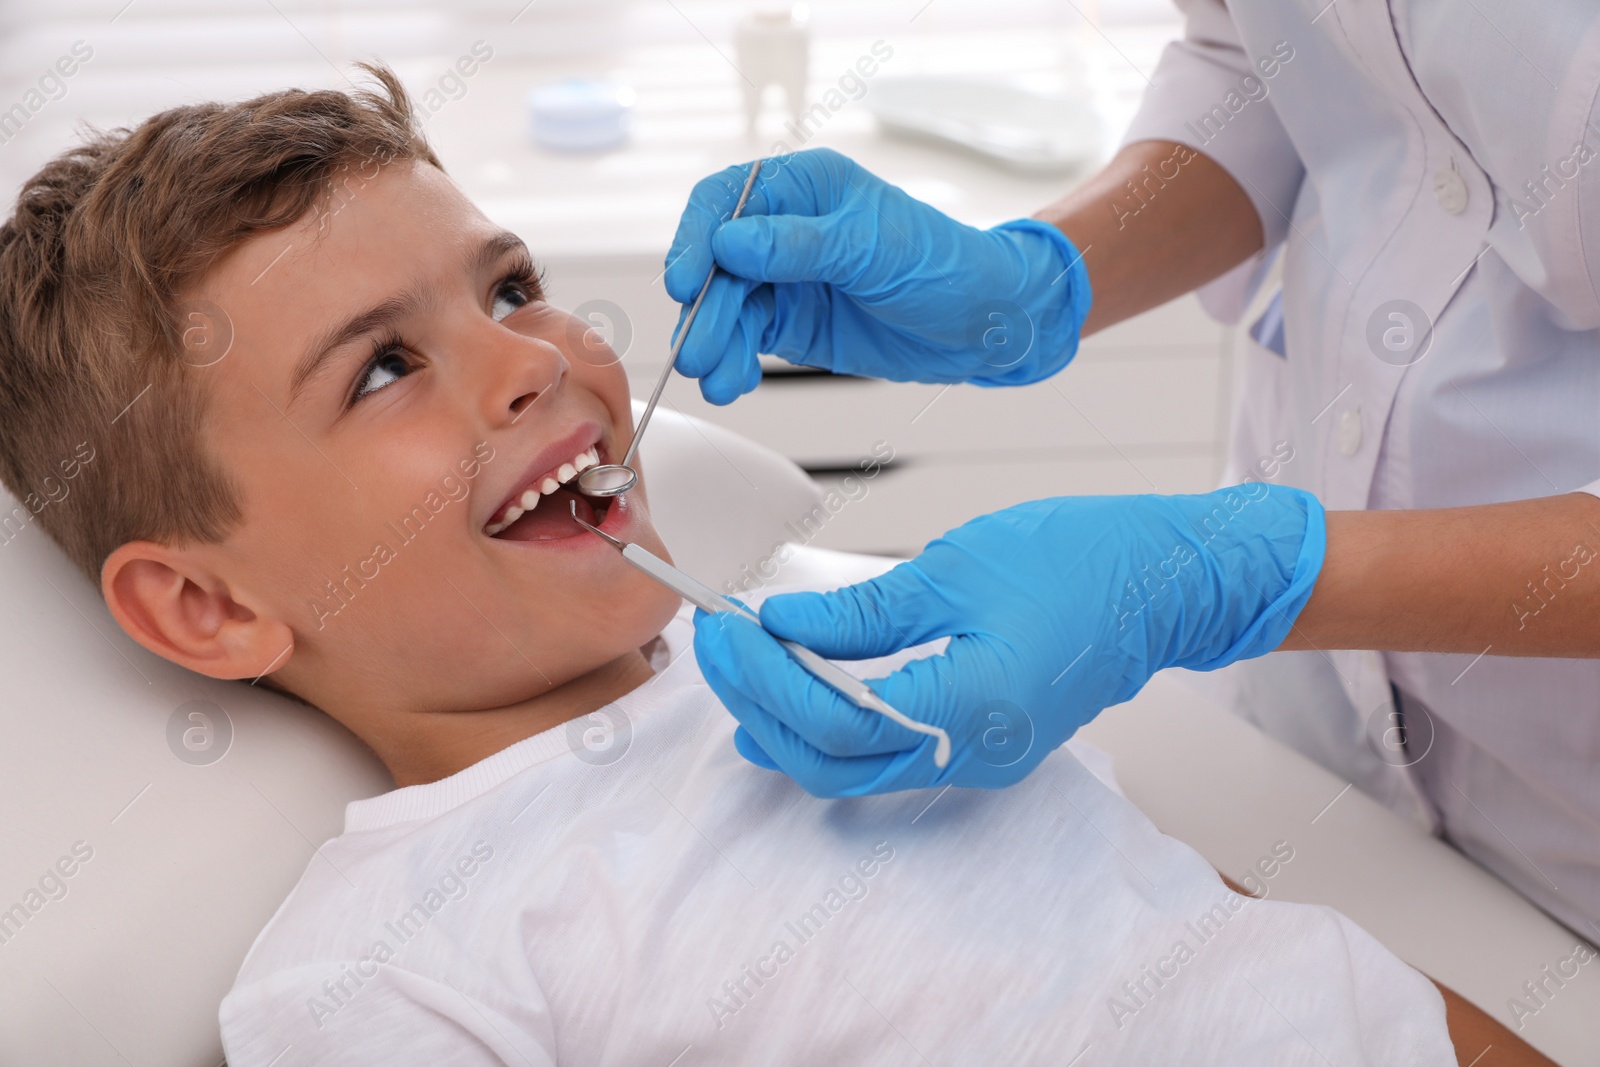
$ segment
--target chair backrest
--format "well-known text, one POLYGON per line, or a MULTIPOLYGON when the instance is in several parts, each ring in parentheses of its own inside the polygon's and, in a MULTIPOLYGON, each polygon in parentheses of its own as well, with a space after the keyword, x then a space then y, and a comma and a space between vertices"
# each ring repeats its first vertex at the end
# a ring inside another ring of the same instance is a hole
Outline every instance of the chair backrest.
MULTIPOLYGON (((196 676, 147 652, 119 630, 97 593, 38 528, 25 528, 0 544, 0 890, 0 1064, 141 1064, 214 1067, 222 1058, 215 1011, 253 939, 300 876, 319 844, 340 832, 346 803, 393 788, 387 773, 367 749, 330 718, 268 691, 196 676)), ((732 432, 664 409, 657 413, 644 454, 655 523, 681 567, 715 586, 770 555, 785 526, 821 499, 816 485, 789 460, 732 432)), ((11 514, 15 501, 0 491, 0 516, 11 514)))

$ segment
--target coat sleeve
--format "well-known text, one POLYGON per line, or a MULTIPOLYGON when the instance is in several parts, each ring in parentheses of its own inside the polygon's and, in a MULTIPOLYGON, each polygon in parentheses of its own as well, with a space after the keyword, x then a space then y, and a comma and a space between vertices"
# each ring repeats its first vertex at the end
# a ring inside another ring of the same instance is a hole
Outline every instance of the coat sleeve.
POLYGON ((1260 219, 1265 240, 1261 252, 1203 288, 1199 294, 1207 311, 1224 322, 1238 321, 1287 234, 1304 167, 1277 114, 1268 70, 1281 77, 1282 55, 1249 56, 1223 0, 1177 0, 1186 20, 1183 35, 1165 48, 1140 107, 1122 140, 1124 145, 1149 139, 1177 142, 1200 151, 1228 172, 1252 200, 1260 219))

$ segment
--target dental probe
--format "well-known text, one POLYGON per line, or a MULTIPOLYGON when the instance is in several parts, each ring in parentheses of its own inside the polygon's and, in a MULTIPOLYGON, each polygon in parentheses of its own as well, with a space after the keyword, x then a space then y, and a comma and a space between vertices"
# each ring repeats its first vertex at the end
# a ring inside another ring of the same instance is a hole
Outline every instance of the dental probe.
MULTIPOLYGON (((634 432, 627 452, 619 463, 594 466, 582 472, 577 479, 577 487, 587 496, 605 498, 618 496, 630 490, 637 484, 638 476, 632 464, 641 439, 669 379, 679 353, 717 271, 715 260, 689 311, 671 349, 666 363, 634 432)), ((758 159, 753 164, 729 221, 739 217, 747 202, 764 159, 758 159)))
MULTIPOLYGON (((949 763, 951 744, 946 730, 915 721, 887 703, 868 685, 803 645, 781 638, 775 638, 803 668, 862 708, 880 713, 910 730, 937 738, 934 761, 941 770, 949 763)), ((740 604, 719 594, 637 544, 622 541, 577 518, 576 501, 570 501, 573 517, 579 525, 600 537, 620 551, 625 561, 706 612, 732 612, 760 625, 759 618, 740 604)))

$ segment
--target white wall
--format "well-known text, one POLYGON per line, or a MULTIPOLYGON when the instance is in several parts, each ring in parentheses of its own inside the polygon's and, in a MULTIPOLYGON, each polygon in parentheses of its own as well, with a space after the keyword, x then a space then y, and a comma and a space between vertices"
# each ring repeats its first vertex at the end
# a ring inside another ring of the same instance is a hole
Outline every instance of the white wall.
MULTIPOLYGON (((43 7, 34 0, 0 4, 0 112, 21 100, 53 61, 81 39, 95 54, 0 147, 0 187, 9 190, 74 139, 77 122, 122 126, 176 103, 241 97, 282 86, 341 87, 353 60, 378 56, 393 64, 414 94, 437 88, 456 58, 482 40, 495 56, 427 116, 426 131, 453 176, 491 217, 520 233, 550 271, 554 299, 570 307, 600 299, 620 307, 635 337, 625 361, 640 393, 659 368, 677 312, 658 282, 663 257, 687 191, 700 175, 764 153, 783 130, 775 102, 756 137, 746 136, 740 111, 741 78, 730 64, 732 24, 748 4, 716 0, 475 0, 454 4, 399 0, 333 3, 314 0, 66 0, 43 7), (526 137, 522 98, 528 86, 566 75, 604 75, 627 79, 639 93, 633 142, 622 151, 566 158, 533 148, 526 137)), ((1078 492, 1196 491, 1211 487, 1219 473, 1227 416, 1230 333, 1207 320, 1186 298, 1089 341, 1072 367, 1049 383, 1005 391, 814 379, 773 379, 731 409, 711 409, 690 382, 674 381, 666 400, 779 447, 812 468, 849 468, 881 441, 893 448, 898 462, 815 537, 825 547, 906 553, 966 517, 1033 496, 1078 492)), ((878 39, 895 49, 875 80, 920 73, 999 77, 1045 91, 1086 86, 1105 127, 1104 154, 1129 118, 1164 42, 1177 31, 1176 13, 1166 0, 817 0, 813 5, 812 90, 820 93, 878 39)), ((863 101, 851 101, 809 143, 832 145, 959 219, 983 225, 1030 213, 1068 189, 1082 174, 1028 177, 940 149, 881 137, 863 101)))

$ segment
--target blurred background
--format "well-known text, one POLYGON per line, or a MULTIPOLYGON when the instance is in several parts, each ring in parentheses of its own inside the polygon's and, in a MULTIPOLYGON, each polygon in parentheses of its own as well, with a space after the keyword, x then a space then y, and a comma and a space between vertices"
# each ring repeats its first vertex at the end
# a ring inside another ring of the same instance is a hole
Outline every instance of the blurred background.
MULTIPOLYGON (((1169 0, 818 0, 805 5, 733 0, 206 0, 58 0, 0 6, 0 173, 8 203, 29 173, 75 140, 79 123, 119 127, 176 104, 238 98, 281 87, 349 87, 355 60, 379 58, 392 65, 416 98, 427 135, 448 171, 489 217, 520 234, 549 273, 553 300, 583 315, 623 356, 637 395, 645 395, 664 359, 678 310, 661 287, 664 258, 683 204, 695 180, 726 165, 783 150, 829 145, 953 216, 981 227, 1032 213, 1065 192, 1111 154, 1179 17, 1169 0), (72 77, 47 75, 60 56, 78 58, 72 77)), ((839 549, 906 555, 967 517, 1034 497, 1067 493, 1205 491, 1219 479, 1231 397, 1229 368, 1235 333, 1208 320, 1189 296, 1091 338, 1067 371, 1037 386, 1007 390, 892 384, 800 372, 774 364, 757 392, 726 409, 704 404, 694 383, 674 379, 664 402, 728 426, 789 455, 825 483, 837 485, 866 460, 894 457, 877 477, 857 482, 826 522, 797 528, 795 539, 839 549)))

